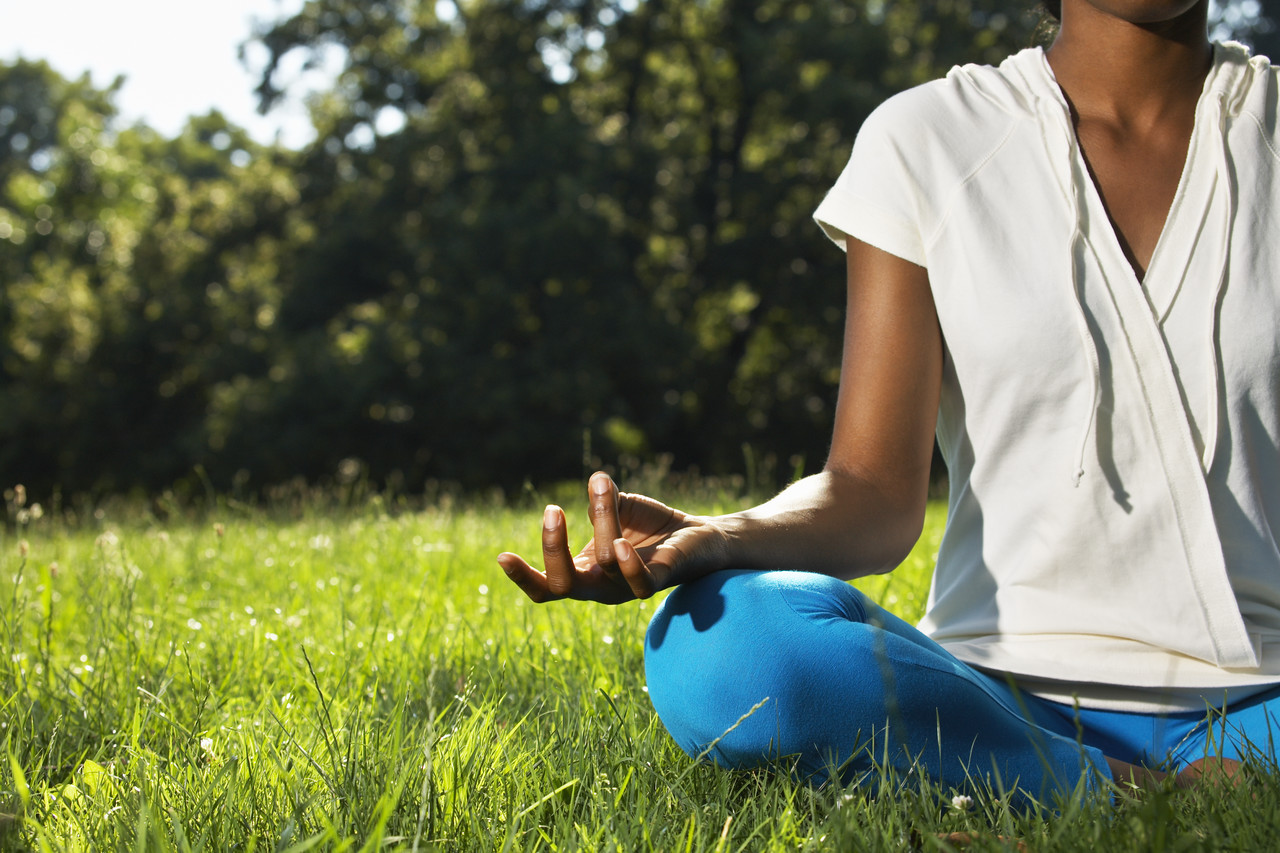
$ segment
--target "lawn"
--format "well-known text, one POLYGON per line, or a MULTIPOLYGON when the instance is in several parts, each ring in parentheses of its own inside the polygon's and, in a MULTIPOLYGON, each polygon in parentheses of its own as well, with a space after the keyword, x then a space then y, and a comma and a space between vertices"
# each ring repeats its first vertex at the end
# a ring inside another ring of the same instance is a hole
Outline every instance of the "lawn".
MULTIPOLYGON (((948 793, 911 780, 887 780, 877 796, 831 786, 817 789, 770 771, 727 773, 689 760, 667 738, 644 693, 642 638, 654 601, 614 608, 578 603, 531 605, 508 583, 492 558, 504 548, 535 554, 541 505, 550 498, 566 505, 573 534, 583 506, 576 494, 524 495, 515 503, 442 497, 411 502, 362 493, 292 496, 256 508, 221 499, 201 511, 181 510, 163 500, 37 512, 10 493, 0 540, 0 630, 7 648, 0 665, 0 844, 2 850, 855 850, 947 849, 966 832, 972 849, 1006 849, 1019 840, 1031 849, 1271 849, 1280 830, 1280 787, 1273 776, 1254 772, 1239 790, 1068 802, 1044 811, 1014 811, 997 795, 957 808, 948 793)), ((933 506, 920 542, 899 571, 863 584, 881 602, 907 619, 919 616, 941 533, 944 508, 933 506)), ((684 486, 685 498, 662 495, 696 512, 728 511, 744 502, 733 491, 684 486)))

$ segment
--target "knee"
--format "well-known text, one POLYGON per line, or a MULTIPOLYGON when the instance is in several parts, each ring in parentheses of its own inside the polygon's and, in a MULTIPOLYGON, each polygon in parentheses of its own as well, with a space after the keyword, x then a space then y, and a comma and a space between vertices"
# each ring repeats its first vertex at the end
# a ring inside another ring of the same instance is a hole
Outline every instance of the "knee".
POLYGON ((681 748, 692 756, 706 754, 722 766, 752 766, 789 753, 793 746, 790 733, 811 728, 792 717, 816 710, 811 707, 816 682, 829 678, 832 649, 822 639, 825 624, 859 622, 865 614, 859 592, 837 579, 805 573, 780 571, 776 572, 720 572, 674 590, 656 611, 646 636, 645 665, 650 698, 663 723, 681 748))
POLYGON ((784 622, 789 614, 808 620, 836 617, 853 622, 867 622, 869 604, 860 592, 841 580, 816 573, 780 570, 772 571, 724 570, 677 587, 659 606, 649 625, 646 637, 646 653, 661 653, 670 633, 676 644, 692 638, 700 642, 712 637, 727 640, 744 628, 750 635, 784 622), (690 637, 690 633, 708 636, 690 637))
POLYGON ((762 640, 772 636, 785 637, 804 624, 833 618, 849 622, 866 622, 869 604, 856 589, 833 577, 805 572, 723 570, 676 588, 657 608, 646 633, 646 659, 665 664, 693 664, 702 676, 706 668, 696 662, 710 656, 740 665, 750 653, 764 651, 762 640))

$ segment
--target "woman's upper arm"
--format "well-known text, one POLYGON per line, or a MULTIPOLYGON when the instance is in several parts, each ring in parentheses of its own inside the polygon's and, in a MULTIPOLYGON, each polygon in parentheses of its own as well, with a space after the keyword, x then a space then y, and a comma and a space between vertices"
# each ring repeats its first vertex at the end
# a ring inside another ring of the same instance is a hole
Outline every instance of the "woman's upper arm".
POLYGON ((943 343, 926 269, 853 238, 847 238, 848 292, 841 375, 832 446, 826 467, 830 473, 850 475, 871 484, 902 509, 922 517, 927 493, 943 370, 943 343))

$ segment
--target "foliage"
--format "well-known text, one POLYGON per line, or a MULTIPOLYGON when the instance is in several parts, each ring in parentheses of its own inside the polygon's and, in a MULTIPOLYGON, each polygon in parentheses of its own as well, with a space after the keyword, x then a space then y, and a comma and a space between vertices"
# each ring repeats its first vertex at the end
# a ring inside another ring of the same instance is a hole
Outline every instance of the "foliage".
MULTIPOLYGON (((1056 813, 1012 811, 999 797, 976 797, 969 810, 951 806, 951 794, 907 778, 875 795, 793 782, 783 773, 717 771, 681 755, 659 724, 643 690, 642 635, 653 602, 613 608, 565 603, 540 607, 523 600, 491 561, 498 544, 535 548, 538 511, 439 500, 424 509, 378 495, 299 495, 264 512, 223 500, 201 516, 169 515, 170 505, 77 506, 72 514, 39 512, 12 491, 0 543, 0 630, 8 653, 0 661, 0 845, 5 850, 387 849, 392 850, 644 850, 947 849, 944 833, 971 833, 974 849, 1010 849, 1001 836, 1044 850, 1267 849, 1280 825, 1280 776, 1256 774, 1241 792, 1161 793, 1141 801, 1070 801, 1056 813)), ((870 582, 870 591, 906 617, 919 615, 942 523, 941 508, 934 506, 917 550, 896 573, 870 582)), ((688 508, 705 512, 733 510, 743 500, 734 492, 706 492, 688 508)))
POLYGON ((739 465, 744 442, 783 458, 821 458, 836 381, 841 318, 841 261, 808 218, 839 170, 861 119, 890 92, 933 76, 963 58, 994 58, 1025 37, 1026 27, 991 13, 998 3, 892 4, 833 2, 743 3, 512 2, 441 4, 317 0, 261 36, 274 57, 340 45, 348 61, 337 92, 315 107, 320 140, 307 154, 305 203, 317 210, 315 260, 285 286, 306 297, 307 312, 286 312, 299 326, 352 336, 348 381, 330 387, 362 393, 352 412, 403 412, 403 423, 364 423, 361 437, 337 437, 381 475, 390 463, 462 481, 514 482, 572 475, 587 457, 668 451, 680 467, 697 464, 720 470, 739 465), (335 267, 369 284, 335 288, 335 267), (371 459, 371 437, 397 462, 371 459), (472 434, 484 433, 483 459, 477 459, 472 434))
MULTIPOLYGON (((568 478, 602 464, 629 468, 664 453, 671 466, 722 472, 755 465, 755 478, 778 481, 821 462, 839 373, 843 263, 809 218, 838 173, 864 116, 887 96, 965 61, 994 61, 1029 42, 1036 20, 1030 4, 985 0, 886 3, 881 0, 643 0, 309 0, 298 13, 255 34, 270 58, 259 91, 267 108, 279 97, 276 69, 286 56, 338 52, 346 64, 335 86, 309 103, 318 138, 302 152, 258 145, 216 113, 194 119, 175 140, 117 122, 113 104, 117 83, 102 92, 30 61, 0 67, 0 482, 23 482, 37 494, 216 488, 251 494, 298 476, 315 481, 366 479, 416 490, 435 480, 509 487, 568 478)), ((1267 21, 1246 3, 1231 3, 1221 21, 1265 35, 1267 21)))
MULTIPOLYGON (((196 119, 177 140, 113 123, 112 96, 28 62, 0 69, 0 265, 3 269, 0 327, 0 473, 39 492, 155 488, 205 475, 217 487, 258 487, 299 475, 316 480, 350 469, 419 486, 429 478, 512 485, 578 475, 583 465, 670 452, 677 467, 736 468, 745 441, 794 465, 822 457, 837 374, 842 276, 839 253, 824 243, 808 216, 841 167, 860 121, 884 96, 968 58, 994 58, 1024 39, 1028 23, 998 15, 996 2, 892 4, 814 0, 757 4, 490 0, 453 4, 316 0, 258 35, 274 59, 337 45, 347 60, 337 87, 311 103, 318 139, 301 153, 260 147, 216 114, 196 119)), ((260 90, 268 104, 274 94, 270 67, 260 90)))
POLYGON ((172 482, 199 464, 217 464, 219 398, 243 376, 265 371, 270 326, 278 303, 276 278, 296 190, 283 153, 262 150, 217 114, 193 120, 181 137, 168 141, 142 126, 115 131, 109 93, 93 93, 86 82, 67 83, 42 64, 19 63, 0 72, 0 89, 7 103, 32 100, 14 115, 47 117, 35 130, 10 121, 9 158, 0 157, 0 305, 0 471, 46 493, 53 485, 110 490, 172 482), (11 156, 20 147, 29 158, 11 156), (31 141, 15 146, 18 135, 31 141))

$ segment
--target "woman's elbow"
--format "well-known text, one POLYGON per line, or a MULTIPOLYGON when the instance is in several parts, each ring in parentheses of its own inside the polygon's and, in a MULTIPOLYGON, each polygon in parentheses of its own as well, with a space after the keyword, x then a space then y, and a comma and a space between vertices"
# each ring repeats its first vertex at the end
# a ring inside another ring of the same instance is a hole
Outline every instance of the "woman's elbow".
POLYGON ((835 492, 849 495, 861 522, 850 524, 850 531, 862 541, 858 543, 864 558, 862 574, 883 574, 891 571, 907 559, 922 534, 927 505, 928 489, 927 476, 919 484, 913 476, 879 480, 854 472, 828 467, 826 473, 832 480, 835 492))

